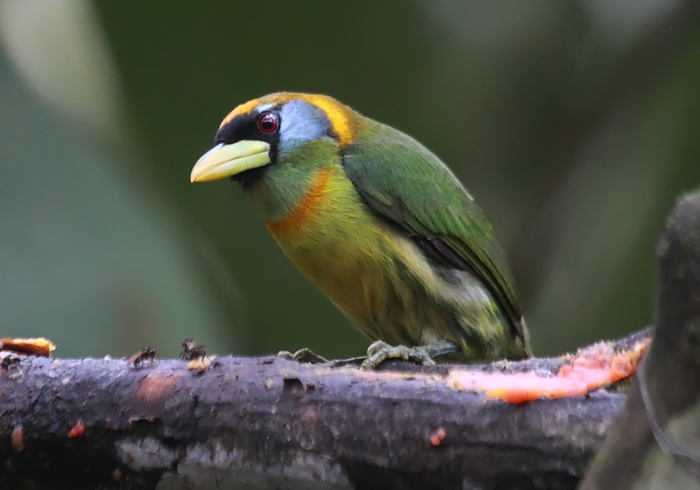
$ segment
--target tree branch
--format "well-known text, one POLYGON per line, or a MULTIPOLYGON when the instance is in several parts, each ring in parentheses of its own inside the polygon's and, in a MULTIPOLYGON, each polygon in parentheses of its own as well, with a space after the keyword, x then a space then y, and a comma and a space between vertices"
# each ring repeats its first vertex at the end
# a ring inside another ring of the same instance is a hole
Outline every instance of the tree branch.
MULTIPOLYGON (((205 371, 189 370, 185 361, 164 360, 135 367, 124 360, 100 359, 66 360, 26 357, 16 366, 6 367, 0 379, 0 458, 0 487, 5 488, 63 489, 68 488, 241 488, 355 488, 410 489, 457 488, 574 488, 624 400, 623 394, 599 390, 587 396, 538 401, 517 405, 497 400, 486 401, 484 394, 462 391, 445 382, 449 375, 464 366, 417 367, 401 362, 391 362, 380 372, 365 372, 352 367, 301 364, 272 357, 254 358, 218 358, 205 371)), ((566 361, 564 357, 469 367, 470 371, 556 373, 566 361)), ((620 350, 649 333, 643 332, 613 345, 620 350)))

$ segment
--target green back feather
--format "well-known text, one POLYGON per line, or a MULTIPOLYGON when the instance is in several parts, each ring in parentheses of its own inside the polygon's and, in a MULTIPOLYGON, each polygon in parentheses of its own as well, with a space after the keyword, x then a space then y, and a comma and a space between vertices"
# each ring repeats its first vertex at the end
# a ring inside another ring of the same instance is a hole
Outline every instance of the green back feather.
POLYGON ((452 172, 432 153, 411 137, 385 125, 366 119, 354 142, 343 149, 343 166, 348 177, 369 206, 380 215, 399 226, 410 236, 426 245, 453 267, 468 271, 477 276, 487 287, 503 309, 518 337, 525 338, 521 313, 514 282, 503 251, 496 239, 492 228, 483 212, 452 172))

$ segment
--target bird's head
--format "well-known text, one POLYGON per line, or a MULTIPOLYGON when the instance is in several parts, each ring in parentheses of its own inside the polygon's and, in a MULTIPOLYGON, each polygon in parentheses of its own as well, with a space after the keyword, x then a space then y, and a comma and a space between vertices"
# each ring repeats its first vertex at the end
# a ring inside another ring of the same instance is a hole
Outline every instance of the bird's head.
POLYGON ((215 136, 215 146, 200 158, 191 171, 191 182, 211 181, 232 178, 240 181, 245 185, 253 182, 263 175, 267 167, 282 163, 286 155, 312 141, 325 139, 336 145, 339 149, 353 141, 359 115, 329 96, 298 93, 274 93, 245 103, 235 108, 222 122, 215 136))

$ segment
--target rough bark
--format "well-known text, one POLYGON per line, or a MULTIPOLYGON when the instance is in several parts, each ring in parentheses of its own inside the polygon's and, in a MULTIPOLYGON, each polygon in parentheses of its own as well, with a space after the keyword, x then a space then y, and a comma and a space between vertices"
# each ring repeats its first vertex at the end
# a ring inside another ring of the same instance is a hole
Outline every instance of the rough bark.
MULTIPOLYGON (((447 386, 443 376, 451 367, 418 368, 399 362, 390 363, 382 372, 365 372, 352 367, 301 364, 276 358, 219 358, 203 372, 188 369, 185 361, 163 360, 134 367, 125 360, 101 359, 70 360, 29 357, 3 371, 0 381, 0 487, 45 489, 118 488, 130 489, 201 488, 379 489, 496 488, 551 489, 574 488, 623 403, 624 394, 600 390, 583 397, 536 401, 518 406, 447 386)), ((556 358, 476 367, 483 370, 556 372, 564 361, 556 358)), ((618 344, 622 348, 649 332, 643 332, 618 344)))

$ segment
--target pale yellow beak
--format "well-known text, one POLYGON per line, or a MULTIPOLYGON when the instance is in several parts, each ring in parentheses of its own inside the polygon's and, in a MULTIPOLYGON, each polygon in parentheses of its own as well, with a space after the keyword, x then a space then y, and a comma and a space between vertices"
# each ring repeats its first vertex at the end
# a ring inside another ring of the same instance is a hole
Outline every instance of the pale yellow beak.
POLYGON ((196 163, 191 172, 190 181, 195 182, 215 181, 236 175, 247 170, 264 166, 270 163, 269 151, 270 145, 264 141, 244 140, 230 145, 218 144, 202 156, 196 163))

